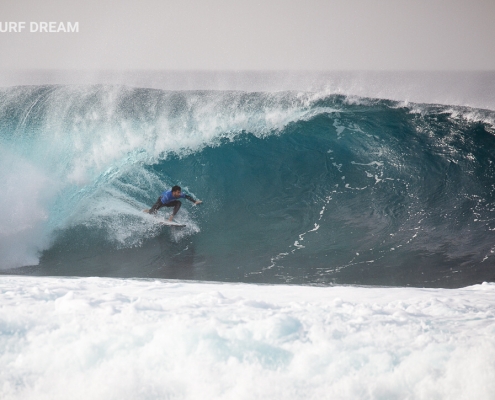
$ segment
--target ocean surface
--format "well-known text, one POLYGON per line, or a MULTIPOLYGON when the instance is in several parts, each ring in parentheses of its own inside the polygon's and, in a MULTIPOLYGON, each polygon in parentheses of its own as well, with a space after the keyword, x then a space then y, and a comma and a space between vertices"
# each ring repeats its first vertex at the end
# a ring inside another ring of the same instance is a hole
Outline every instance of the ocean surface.
POLYGON ((321 399, 494 399, 495 391, 495 73, 337 73, 77 72, 30 71, 0 74, 0 399, 321 399), (162 191, 177 184, 203 204, 196 206, 185 199, 176 220, 187 225, 184 229, 162 226, 171 209, 162 208, 156 218, 141 211, 151 206, 162 191))

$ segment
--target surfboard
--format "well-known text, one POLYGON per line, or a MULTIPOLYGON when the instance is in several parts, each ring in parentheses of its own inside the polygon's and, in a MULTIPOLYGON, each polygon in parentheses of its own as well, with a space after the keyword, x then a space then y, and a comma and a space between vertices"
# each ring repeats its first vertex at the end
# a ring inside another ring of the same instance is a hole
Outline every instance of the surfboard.
POLYGON ((160 221, 161 224, 169 226, 180 227, 186 227, 186 225, 184 224, 180 224, 175 222, 169 221, 160 221))
MULTIPOLYGON (((164 220, 159 220, 158 222, 163 225, 178 227, 186 227, 186 225, 184 224, 177 223, 172 221, 164 220)), ((146 209, 142 211, 149 214, 149 209, 146 209)))

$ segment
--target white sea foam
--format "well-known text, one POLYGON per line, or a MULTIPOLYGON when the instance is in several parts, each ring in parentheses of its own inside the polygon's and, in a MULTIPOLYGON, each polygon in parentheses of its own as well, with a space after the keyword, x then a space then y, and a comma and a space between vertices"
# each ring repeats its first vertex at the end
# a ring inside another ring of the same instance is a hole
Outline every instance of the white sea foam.
POLYGON ((2 276, 0 283, 0 399, 250 399, 259 398, 276 399, 326 398, 339 399, 494 399, 495 393, 495 284, 484 284, 456 290, 436 289, 342 287, 309 287, 157 281, 124 280, 101 278, 47 278, 2 276))
POLYGON ((41 169, 35 167, 27 160, 3 149, 0 147, 0 202, 0 265, 19 266, 38 263, 38 252, 47 246, 49 240, 44 233, 48 217, 47 210, 49 205, 53 200, 53 195, 57 188, 57 184, 51 180, 41 169))

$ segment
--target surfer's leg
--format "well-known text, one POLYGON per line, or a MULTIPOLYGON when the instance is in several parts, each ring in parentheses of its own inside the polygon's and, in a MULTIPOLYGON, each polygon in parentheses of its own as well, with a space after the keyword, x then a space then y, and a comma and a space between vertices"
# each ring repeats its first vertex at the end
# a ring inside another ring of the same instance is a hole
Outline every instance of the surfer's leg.
POLYGON ((174 207, 173 211, 169 219, 170 220, 174 219, 173 218, 178 212, 181 206, 181 202, 179 200, 175 200, 168 203, 164 204, 164 206, 169 207, 174 207))
POLYGON ((153 205, 149 211, 149 214, 156 214, 158 210, 159 209, 165 205, 161 202, 160 196, 154 205, 153 205))

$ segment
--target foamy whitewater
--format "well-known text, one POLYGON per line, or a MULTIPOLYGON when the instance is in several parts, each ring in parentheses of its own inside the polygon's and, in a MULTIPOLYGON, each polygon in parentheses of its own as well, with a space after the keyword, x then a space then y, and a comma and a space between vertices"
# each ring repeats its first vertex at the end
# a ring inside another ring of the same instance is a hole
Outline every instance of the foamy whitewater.
POLYGON ((372 288, 366 287, 310 287, 207 283, 97 278, 44 278, 3 276, 0 280, 0 398, 5 399, 389 399, 494 399, 495 392, 495 284, 485 284, 459 289, 372 288))
POLYGON ((369 74, 183 73, 102 73, 97 77, 36 72, 0 76, 0 232, 0 399, 495 399, 495 73, 369 74), (159 224, 171 211, 162 209, 157 219, 141 211, 154 203, 161 192, 175 184, 204 203, 197 207, 185 200, 176 220, 186 225, 183 230, 159 224))

